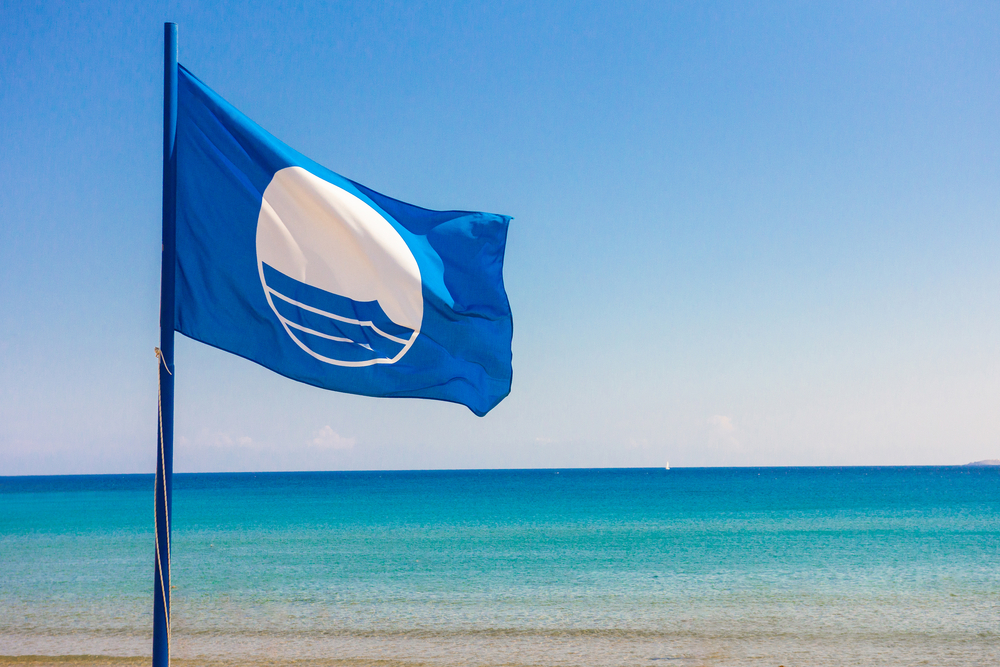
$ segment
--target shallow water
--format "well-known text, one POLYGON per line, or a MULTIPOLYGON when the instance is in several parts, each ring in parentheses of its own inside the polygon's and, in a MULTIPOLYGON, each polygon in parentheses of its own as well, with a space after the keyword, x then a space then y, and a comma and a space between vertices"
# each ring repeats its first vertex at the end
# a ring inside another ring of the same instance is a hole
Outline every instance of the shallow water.
MULTIPOLYGON (((507 471, 176 475, 173 522, 173 656, 191 664, 356 664, 513 665, 1000 665, 1000 468, 921 467, 507 471)), ((83 476, 79 477, 0 478, 0 655, 150 655, 153 550, 151 476, 83 476)))

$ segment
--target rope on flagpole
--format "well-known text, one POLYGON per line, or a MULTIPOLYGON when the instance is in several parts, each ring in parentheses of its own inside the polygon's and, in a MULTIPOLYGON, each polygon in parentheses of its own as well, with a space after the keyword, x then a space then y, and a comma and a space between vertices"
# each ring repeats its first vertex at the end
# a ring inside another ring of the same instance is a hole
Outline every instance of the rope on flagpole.
MULTIPOLYGON (((169 513, 167 499, 163 425, 161 385, 158 381, 158 394, 159 436, 161 452, 161 459, 166 527, 168 580, 170 580, 170 536, 169 513)), ((162 597, 164 605, 164 613, 168 652, 171 637, 169 607, 167 601, 168 592, 164 586, 162 562, 158 537, 155 541, 156 547, 156 560, 161 589, 165 592, 162 597)), ((166 363, 162 352, 158 346, 153 349, 158 360, 158 375, 165 369, 170 376, 172 374, 166 363)), ((158 525, 155 508, 156 504, 156 491, 154 482, 154 533, 158 536, 158 525)))

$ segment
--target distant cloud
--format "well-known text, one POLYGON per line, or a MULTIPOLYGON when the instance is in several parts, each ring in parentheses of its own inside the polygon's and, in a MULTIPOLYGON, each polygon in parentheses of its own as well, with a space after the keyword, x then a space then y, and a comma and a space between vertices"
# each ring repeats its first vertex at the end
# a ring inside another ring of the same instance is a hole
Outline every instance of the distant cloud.
POLYGON ((647 438, 630 438, 627 444, 626 448, 630 450, 647 449, 651 446, 647 438))
POLYGON ((193 447, 199 448, 206 447, 211 447, 227 449, 232 448, 253 448, 255 444, 250 436, 244 435, 235 435, 229 432, 221 431, 213 432, 203 428, 195 437, 191 438, 184 435, 180 435, 177 440, 177 444, 182 448, 193 447))
POLYGON ((732 434, 735 430, 735 426, 733 425, 731 417, 720 415, 714 415, 707 420, 715 433, 722 434, 732 434))
POLYGON ((741 444, 737 437, 737 429, 731 417, 723 415, 713 415, 707 421, 709 428, 709 443, 715 447, 733 450, 740 448, 741 444))
POLYGON ((312 447, 323 449, 342 450, 348 450, 353 448, 356 442, 355 438, 346 438, 336 433, 328 424, 314 433, 314 438, 306 443, 312 447))
POLYGON ((313 432, 311 437, 300 437, 291 441, 269 441, 265 438, 256 438, 230 431, 204 429, 192 436, 178 434, 177 441, 175 468, 180 471, 260 471, 283 470, 340 470, 352 457, 356 439, 343 437, 327 425, 313 432))

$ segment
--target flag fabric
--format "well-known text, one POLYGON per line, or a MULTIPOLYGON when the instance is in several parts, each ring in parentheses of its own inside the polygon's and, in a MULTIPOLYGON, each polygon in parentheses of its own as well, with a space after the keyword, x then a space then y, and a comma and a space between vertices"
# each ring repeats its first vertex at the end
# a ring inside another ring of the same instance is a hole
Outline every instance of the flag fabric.
POLYGON ((429 398, 461 403, 482 417, 510 392, 512 316, 501 276, 509 216, 463 211, 432 211, 395 200, 332 172, 280 142, 180 66, 178 74, 175 329, 189 337, 246 358, 290 378, 327 389, 372 396, 429 398))

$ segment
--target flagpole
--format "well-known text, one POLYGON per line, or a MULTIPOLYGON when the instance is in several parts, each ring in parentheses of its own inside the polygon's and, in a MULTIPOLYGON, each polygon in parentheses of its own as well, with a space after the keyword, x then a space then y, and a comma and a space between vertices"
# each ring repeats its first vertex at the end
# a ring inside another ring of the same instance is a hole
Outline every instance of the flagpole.
POLYGON ((164 113, 163 146, 162 236, 159 368, 159 417, 155 498, 156 556, 154 571, 153 644, 152 667, 169 667, 170 651, 170 524, 172 497, 174 383, 174 295, 175 273, 176 172, 177 68, 177 24, 164 23, 164 113))

